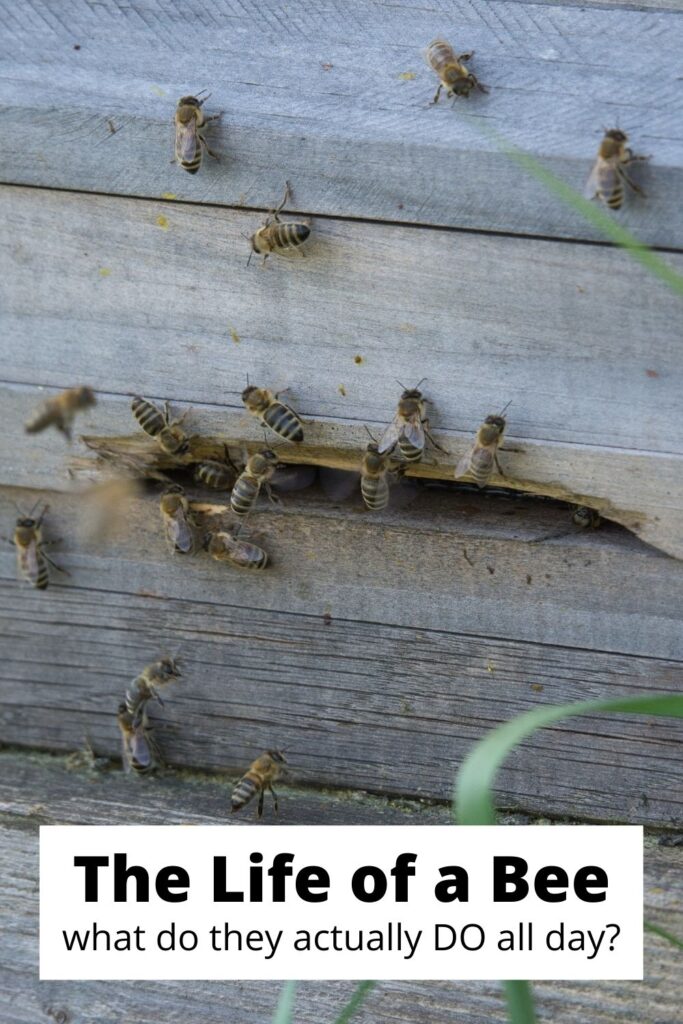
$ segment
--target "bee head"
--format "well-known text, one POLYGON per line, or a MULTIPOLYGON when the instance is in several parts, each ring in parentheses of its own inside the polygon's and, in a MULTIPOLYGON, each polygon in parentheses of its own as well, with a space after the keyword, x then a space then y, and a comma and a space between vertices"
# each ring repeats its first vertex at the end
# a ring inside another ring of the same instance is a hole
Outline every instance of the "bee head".
POLYGON ((201 101, 197 97, 190 95, 179 98, 177 109, 179 110, 184 107, 199 109, 201 108, 201 101))
POLYGON ((477 84, 477 80, 474 74, 470 73, 465 76, 459 78, 451 85, 451 90, 454 95, 459 96, 468 97, 471 92, 477 84))
POLYGON ((80 386, 74 389, 77 401, 81 407, 90 406, 96 404, 95 394, 91 388, 87 386, 80 386))
POLYGON ((183 508, 186 503, 182 489, 174 489, 168 491, 163 494, 160 503, 162 510, 168 514, 172 514, 183 508))
POLYGON ((605 137, 614 141, 621 144, 626 142, 628 139, 628 135, 620 129, 610 129, 605 132, 605 137))
POLYGON ((158 674, 168 680, 181 677, 181 675, 177 657, 165 656, 158 661, 157 666, 158 674))
POLYGON ((271 759, 279 763, 287 763, 286 759, 283 752, 279 750, 269 750, 266 752, 271 758, 271 759))

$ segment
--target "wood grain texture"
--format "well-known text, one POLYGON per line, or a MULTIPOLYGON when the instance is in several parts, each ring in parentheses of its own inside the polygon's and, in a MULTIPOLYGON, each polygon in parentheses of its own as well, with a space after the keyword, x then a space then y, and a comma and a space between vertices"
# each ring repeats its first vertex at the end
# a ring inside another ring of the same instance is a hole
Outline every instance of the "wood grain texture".
MULTIPOLYGON (((0 251, 0 278, 3 303, 2 377, 8 382, 61 387, 80 379, 109 394, 137 392, 193 404, 195 430, 224 428, 238 438, 261 438, 238 399, 246 379, 292 389, 290 400, 315 426, 310 438, 327 448, 365 447, 365 423, 377 432, 392 416, 400 389, 396 377, 411 385, 425 375, 433 425, 457 462, 484 416, 512 400, 509 416, 510 445, 524 450, 506 455, 509 476, 528 489, 560 497, 583 496, 670 553, 683 554, 683 504, 680 442, 674 429, 681 394, 680 303, 662 285, 650 284, 624 254, 602 248, 333 221, 320 222, 309 259, 282 259, 262 269, 246 266, 244 237, 259 222, 250 214, 197 207, 6 188, 0 196, 0 209, 14 238, 0 251), (458 261, 458 276, 439 272, 451 255, 458 261)), ((30 483, 30 466, 41 472, 39 446, 55 442, 30 439, 39 448, 23 459, 27 439, 14 439, 22 482, 30 483)), ((122 401, 118 432, 129 432, 131 420, 122 401)), ((111 423, 97 411, 82 423, 89 424, 111 423)))
MULTIPOLYGON (((286 748, 296 782, 355 787, 381 792, 448 798, 454 772, 471 745, 494 725, 540 704, 650 692, 680 692, 683 677, 678 610, 669 604, 661 618, 642 619, 642 592, 658 593, 666 603, 661 576, 649 583, 635 552, 624 562, 632 576, 620 582, 632 606, 629 614, 613 606, 620 588, 615 586, 606 611, 579 594, 567 594, 560 572, 580 579, 586 559, 569 550, 549 562, 541 555, 530 584, 520 575, 516 601, 510 571, 501 571, 496 542, 467 541, 463 577, 441 579, 431 567, 439 561, 443 527, 434 529, 418 574, 412 566, 409 535, 385 526, 381 543, 354 530, 353 521, 285 515, 280 543, 277 528, 267 529, 277 568, 262 581, 224 572, 204 558, 171 564, 156 529, 136 518, 135 548, 124 544, 95 556, 82 548, 74 557, 54 556, 73 573, 67 584, 41 593, 8 581, 0 585, 2 630, 1 741, 51 749, 76 749, 88 731, 97 750, 116 755, 119 743, 114 713, 128 683, 150 659, 181 646, 186 665, 184 681, 165 693, 166 706, 158 717, 160 742, 170 763, 238 772, 263 748, 286 748), (583 639, 586 646, 603 643, 623 615, 622 644, 651 644, 657 634, 678 650, 678 659, 649 658, 570 649, 569 642, 583 639), (509 629, 554 640, 558 647, 500 637, 509 629), (351 542, 360 556, 346 568, 340 551, 351 542), (323 525, 330 547, 317 544, 316 530, 323 525), (377 579, 373 559, 382 562, 385 577, 377 579), (396 599, 399 592, 411 592, 411 602, 396 599)), ((497 788, 500 805, 591 819, 674 824, 681 819, 680 726, 667 721, 601 717, 578 719, 538 734, 510 760, 497 788)), ((603 580, 608 559, 598 557, 603 580)), ((55 529, 69 521, 56 516, 55 529)))
MULTIPOLYGON (((463 493, 455 509, 450 496, 427 492, 406 509, 370 514, 357 502, 333 505, 314 491, 288 496, 279 512, 265 507, 254 515, 251 527, 271 555, 272 566, 257 578, 228 569, 202 554, 192 559, 170 558, 162 532, 156 494, 133 503, 122 535, 104 543, 85 535, 80 496, 43 493, 51 508, 44 527, 46 538, 63 538, 50 553, 72 576, 54 576, 55 590, 37 595, 38 607, 54 593, 55 602, 71 588, 220 604, 319 617, 327 612, 344 621, 376 623, 643 656, 683 661, 683 643, 680 632, 683 567, 611 526, 579 534, 567 528, 567 512, 536 507, 526 499, 502 499, 463 493)), ((10 536, 19 507, 26 511, 40 496, 40 492, 1 491, 0 514, 10 536)), ((2 576, 14 590, 15 562, 12 547, 0 546, 2 576)))
POLYGON ((649 198, 628 203, 618 218, 647 243, 671 247, 683 245, 683 215, 679 201, 683 180, 683 84, 677 71, 683 40, 683 22, 675 11, 458 0, 437 4, 369 0, 360 7, 349 0, 298 2, 296 16, 283 17, 276 0, 252 5, 216 0, 210 10, 199 0, 179 6, 143 0, 92 5, 81 0, 62 0, 57 11, 35 0, 3 1, 4 55, 0 118, 2 137, 19 140, 0 154, 0 176, 9 182, 110 193, 157 196, 170 192, 192 202, 269 207, 281 192, 284 175, 294 181, 299 209, 317 213, 575 238, 599 238, 594 229, 509 161, 488 138, 491 126, 582 191, 597 149, 601 126, 617 121, 631 131, 635 150, 654 156, 642 177, 649 198), (203 88, 211 89, 211 111, 223 111, 222 127, 213 134, 222 163, 207 162, 195 179, 170 165, 173 109, 179 96, 203 88), (439 33, 475 53, 474 70, 492 91, 452 110, 449 102, 429 107, 436 82, 421 53, 439 33))
MULTIPOLYGON (((271 1019, 279 987, 272 983, 139 982, 110 984, 93 982, 37 982, 38 876, 37 828, 39 824, 98 823, 152 824, 163 823, 224 824, 225 782, 201 777, 157 780, 151 788, 134 786, 119 773, 93 777, 67 771, 61 759, 5 753, 0 755, 0 876, 3 880, 0 907, 0 932, 5 953, 0 970, 0 1013, 5 1024, 54 1024, 47 1011, 66 1010, 70 1024, 156 1024, 160 1019, 166 1024, 222 1024, 235 1020, 255 1024, 271 1019)), ((679 955, 673 947, 655 935, 645 933, 645 982, 541 983, 535 986, 540 1021, 556 1024, 621 1024, 627 1014, 641 1024, 676 1024, 680 1007, 679 955)), ((358 1022, 450 1024, 455 1018, 463 1024, 488 1024, 507 1020, 499 987, 491 982, 445 983, 391 982, 379 985, 357 1016, 358 1022)), ((324 796, 302 792, 282 800, 282 823, 305 824, 324 818, 325 823, 436 823, 445 820, 440 812, 417 805, 391 806, 380 800, 350 801, 344 794, 324 796)), ((645 918, 680 935, 683 904, 683 856, 680 849, 661 846, 654 837, 645 840, 645 918)), ((352 984, 323 982, 302 984, 297 994, 297 1020, 318 1024, 333 1021, 352 989, 352 984)), ((240 818, 229 818, 230 824, 240 824, 240 818)))

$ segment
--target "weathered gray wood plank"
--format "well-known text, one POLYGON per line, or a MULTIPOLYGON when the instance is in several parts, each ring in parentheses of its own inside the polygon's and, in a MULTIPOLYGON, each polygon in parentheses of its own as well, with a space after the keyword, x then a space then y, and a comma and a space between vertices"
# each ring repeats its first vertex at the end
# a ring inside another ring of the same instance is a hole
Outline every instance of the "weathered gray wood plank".
MULTIPOLYGON (((1 885, 0 928, 5 954, 0 972, 0 1012, 6 1024, 52 1024, 47 1011, 67 1010, 68 1020, 85 1024, 155 1024, 161 1019, 167 1024, 223 1024, 232 1020, 260 1024, 272 1016, 279 985, 271 983, 87 983, 37 982, 38 872, 37 825, 49 823, 170 823, 224 824, 225 787, 223 781, 197 777, 159 780, 149 789, 132 785, 118 774, 89 778, 65 770, 63 762, 54 758, 3 753, 0 757, 0 871, 1 885)), ((643 1024, 676 1024, 680 1007, 679 955, 663 940, 646 932, 646 982, 558 983, 535 985, 540 1020, 560 1024, 618 1024, 627 1015, 643 1024)), ((372 994, 357 1018, 360 1023, 373 1021, 449 1023, 455 1018, 463 1024, 487 1024, 506 1020, 499 987, 493 983, 439 983, 385 982, 372 994)), ((323 819, 326 823, 429 822, 443 820, 439 811, 412 805, 393 808, 378 800, 353 801, 298 792, 282 799, 282 822, 302 824, 323 819)), ((645 918, 680 935, 683 897, 680 849, 659 846, 655 837, 645 840, 645 918)), ((306 983, 297 991, 297 1020, 319 1023, 333 1020, 353 987, 345 983, 306 983)))
MULTIPOLYGON (((683 504, 680 445, 670 423, 676 421, 681 390, 680 303, 663 286, 651 285, 623 254, 601 248, 325 221, 308 259, 281 260, 265 268, 246 267, 244 232, 255 225, 253 214, 177 205, 168 214, 166 231, 156 224, 161 204, 6 188, 0 196, 0 210, 15 240, 0 252, 0 279, 4 301, 2 375, 5 381, 60 387, 81 379, 106 392, 142 393, 224 408, 226 429, 239 420, 238 436, 261 436, 245 415, 238 397, 246 378, 291 388, 291 401, 316 423, 313 441, 342 448, 364 443, 366 422, 376 430, 391 418, 399 390, 395 377, 412 384, 427 374, 433 422, 458 459, 484 415, 512 400, 509 417, 511 443, 525 450, 506 456, 510 476, 542 494, 591 496, 642 536, 672 553, 683 553, 683 504), (438 272, 451 253, 459 262, 458 276, 438 272)), ((24 439, 14 459, 28 470, 24 439)), ((202 410, 198 407, 195 425, 202 430, 202 410)))
POLYGON ((190 201, 268 207, 281 190, 285 174, 295 183, 298 207, 309 212, 577 238, 601 237, 498 151, 485 132, 490 125, 582 190, 597 148, 601 126, 618 121, 632 131, 636 151, 653 154, 652 165, 643 172, 648 199, 629 203, 618 217, 646 242, 675 248, 683 245, 683 214, 678 200, 683 184, 683 139, 678 128, 683 110, 683 83, 677 73, 683 26, 677 12, 458 0, 439 5, 369 2, 298 3, 296 15, 283 18, 275 0, 250 6, 217 0, 208 9, 198 0, 178 6, 143 0, 92 5, 79 0, 61 0, 58 13, 35 0, 0 5, 4 39, 0 124, 3 137, 18 140, 0 153, 0 173, 5 181, 102 192, 158 196, 170 192, 190 201), (194 178, 169 165, 173 108, 179 95, 210 88, 212 110, 224 110, 223 126, 214 136, 223 161, 206 167, 194 178), (446 34, 456 46, 476 50, 474 70, 492 91, 452 110, 448 102, 429 108, 436 82, 420 51, 437 34, 446 34))
MULTIPOLYGON (((387 592, 384 607, 378 605, 369 555, 376 541, 362 547, 353 586, 347 574, 330 572, 333 555, 311 537, 310 548, 296 543, 313 524, 286 531, 295 557, 307 570, 259 586, 234 574, 218 577, 204 560, 177 569, 174 584, 163 564, 150 561, 145 530, 133 530, 140 555, 121 549, 96 562, 80 555, 69 585, 38 594, 13 582, 0 584, 3 680, 0 686, 2 741, 62 750, 77 748, 88 731, 97 750, 116 755, 120 746, 114 713, 129 680, 158 652, 182 646, 186 677, 165 695, 166 706, 159 718, 161 744, 170 763, 238 772, 260 750, 280 746, 288 751, 294 780, 310 784, 358 787, 382 792, 448 798, 455 770, 472 744, 496 724, 541 704, 645 692, 681 692, 682 661, 631 657, 487 637, 497 605, 499 628, 509 612, 503 602, 479 601, 451 586, 456 609, 481 605, 481 616, 462 614, 462 627, 427 568, 425 579, 435 587, 429 622, 420 609, 428 594, 406 584, 410 552, 392 544, 390 529, 384 544, 387 592), (413 593, 412 629, 391 624, 403 616, 399 590, 413 593)), ((512 758, 501 776, 498 797, 502 806, 601 820, 625 820, 671 824, 681 820, 680 724, 601 716, 578 719, 539 734, 512 758)), ((545 594, 557 592, 556 606, 535 607, 532 586, 520 581, 519 621, 538 634, 537 622, 552 618, 561 640, 563 617, 572 620, 561 604, 562 580, 546 580, 542 572, 535 578, 545 594)), ((587 603, 585 613, 599 641, 607 634, 610 618, 587 603)), ((632 598, 657 589, 635 569, 632 598)), ((495 580, 484 567, 490 562, 474 545, 473 559, 486 579, 495 580)), ((673 622, 669 634, 674 645, 681 638, 673 622)), ((330 548, 341 548, 341 535, 336 531, 330 548)), ((636 610, 629 616, 636 632, 636 610)))
MULTIPOLYGON (((132 504, 126 530, 107 544, 83 535, 82 498, 45 493, 50 508, 45 535, 64 538, 52 555, 72 576, 55 578, 55 598, 72 588, 233 605, 319 617, 328 611, 336 618, 549 644, 683 660, 683 642, 680 632, 683 567, 613 527, 567 536, 567 513, 536 507, 526 499, 503 500, 464 494, 455 509, 450 497, 427 493, 408 508, 371 515, 354 503, 334 507, 313 492, 288 496, 280 513, 265 508, 253 516, 253 529, 271 554, 272 566, 257 578, 227 569, 202 554, 191 561, 170 557, 163 537, 155 494, 132 504)), ((40 492, 1 491, 0 515, 10 535, 19 507, 27 510, 40 496, 40 492)), ((16 570, 11 546, 0 546, 2 578, 13 583, 16 570)), ((49 595, 37 594, 38 608, 49 595)))

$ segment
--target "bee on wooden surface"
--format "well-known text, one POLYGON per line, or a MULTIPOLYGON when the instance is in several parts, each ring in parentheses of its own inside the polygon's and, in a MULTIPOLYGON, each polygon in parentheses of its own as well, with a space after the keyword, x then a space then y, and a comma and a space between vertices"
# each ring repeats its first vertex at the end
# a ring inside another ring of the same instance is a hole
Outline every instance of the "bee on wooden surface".
POLYGON ((201 165, 203 148, 214 159, 219 160, 219 156, 210 149, 204 137, 203 131, 209 123, 220 118, 220 114, 206 117, 202 109, 203 103, 208 99, 208 95, 202 98, 191 96, 182 97, 178 102, 175 114, 175 159, 181 167, 189 173, 196 174, 201 165))
POLYGON ((500 414, 488 416, 477 432, 475 443, 471 449, 459 462, 455 471, 455 478, 459 479, 467 475, 471 476, 476 484, 481 488, 487 484, 495 467, 500 475, 504 476, 498 460, 497 451, 502 444, 506 421, 503 415, 510 403, 507 404, 500 414))
POLYGON ((390 490, 389 480, 390 466, 390 455, 380 453, 376 442, 371 442, 367 446, 361 465, 360 487, 363 499, 367 508, 373 511, 380 511, 388 505, 390 490))
POLYGON ((92 406, 96 405, 96 398, 92 388, 85 386, 78 386, 63 391, 59 394, 46 400, 36 411, 34 415, 25 425, 25 431, 30 434, 40 432, 50 426, 55 426, 70 442, 72 422, 77 412, 92 406))
POLYGON ((251 801, 259 793, 259 800, 257 810, 257 817, 262 817, 265 793, 268 789, 273 797, 274 811, 278 813, 278 805, 277 796, 273 788, 273 784, 283 772, 281 765, 287 761, 281 751, 270 750, 264 753, 252 763, 248 770, 233 789, 231 799, 231 814, 239 811, 251 801))
POLYGON ((143 775, 151 773, 158 769, 162 764, 159 750, 153 736, 144 705, 139 715, 133 716, 128 709, 125 703, 121 703, 118 710, 117 719, 122 739, 122 758, 125 771, 143 775))
POLYGON ((155 699, 164 704, 158 691, 181 677, 181 673, 177 657, 165 656, 147 665, 140 674, 134 680, 126 692, 125 707, 134 720, 139 716, 149 700, 155 699))
POLYGON ((263 570, 267 566, 269 558, 267 552, 261 547, 244 539, 240 539, 239 535, 228 531, 217 531, 210 534, 207 550, 211 557, 218 561, 227 561, 236 568, 251 570, 263 570))
POLYGON ((187 415, 187 411, 177 420, 171 421, 169 403, 165 401, 163 413, 156 405, 138 395, 132 399, 131 408, 133 413, 141 428, 150 436, 155 437, 161 448, 166 454, 178 456, 186 454, 189 449, 189 440, 180 426, 187 415))
POLYGON ((50 575, 49 566, 65 575, 69 575, 67 571, 60 568, 47 556, 44 549, 46 545, 43 539, 41 526, 49 506, 45 506, 38 518, 34 518, 33 510, 26 516, 20 515, 16 522, 13 538, 17 560, 17 572, 19 577, 23 579, 36 589, 43 590, 47 589, 50 575))
POLYGON ((231 492, 230 501, 231 508, 234 514, 243 517, 247 515, 254 507, 262 487, 266 490, 269 497, 274 501, 270 487, 270 482, 277 466, 277 457, 273 451, 266 449, 251 456, 248 460, 244 470, 236 480, 231 492))
POLYGON ((310 235, 310 225, 305 222, 282 222, 279 215, 285 204, 291 197, 291 187, 287 181, 282 201, 268 216, 262 227, 257 230, 251 237, 252 252, 249 257, 248 264, 255 252, 262 255, 264 264, 270 254, 281 254, 287 250, 294 249, 304 256, 301 247, 310 235))
POLYGON ((644 197, 646 193, 627 175, 626 168, 633 162, 646 160, 650 157, 634 155, 627 146, 628 136, 618 128, 606 131, 600 146, 596 160, 586 185, 585 193, 588 198, 600 200, 610 208, 616 210, 621 208, 624 198, 624 182, 636 193, 644 197))
POLYGON ((300 444, 304 438, 303 424, 300 418, 290 407, 279 401, 279 394, 284 392, 272 393, 268 388, 259 388, 249 384, 242 392, 241 398, 248 411, 258 419, 262 424, 287 441, 300 444))
POLYGON ((426 53, 427 62, 439 77, 439 83, 432 103, 438 103, 441 90, 445 89, 448 97, 468 97, 474 88, 484 93, 489 91, 463 63, 472 59, 473 52, 463 53, 457 56, 449 43, 441 39, 436 39, 429 44, 426 53))
POLYGON ((198 531, 187 499, 180 488, 176 487, 162 494, 160 502, 160 510, 166 538, 170 551, 184 554, 194 554, 198 546, 198 531))
POLYGON ((95 751, 90 739, 87 735, 84 739, 84 744, 82 749, 74 752, 67 757, 66 764, 67 770, 71 771, 83 768, 92 773, 104 772, 111 767, 111 762, 109 758, 105 756, 98 756, 95 751))
POLYGON ((583 529, 589 528, 593 529, 597 528, 601 525, 602 519, 599 513, 594 509, 587 506, 576 506, 572 516, 572 520, 575 525, 583 529))
POLYGON ((440 451, 445 451, 437 443, 429 432, 429 422, 425 414, 427 403, 419 389, 421 382, 414 389, 404 389, 398 404, 397 411, 391 423, 382 434, 378 446, 379 453, 384 454, 393 451, 397 444, 404 462, 418 462, 422 458, 427 440, 440 451))
POLYGON ((237 468, 230 457, 228 447, 224 444, 224 460, 204 460, 195 467, 195 476, 196 480, 215 490, 231 490, 238 472, 237 468))

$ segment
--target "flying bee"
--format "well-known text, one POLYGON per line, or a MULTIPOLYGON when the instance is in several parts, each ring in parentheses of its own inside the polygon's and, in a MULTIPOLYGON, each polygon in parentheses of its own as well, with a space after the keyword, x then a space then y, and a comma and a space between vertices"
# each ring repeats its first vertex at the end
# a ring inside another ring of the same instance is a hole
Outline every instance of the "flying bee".
POLYGON ((125 703, 121 703, 118 710, 117 719, 122 739, 122 758, 125 771, 143 775, 153 772, 161 766, 161 759, 159 750, 153 738, 146 711, 143 706, 140 714, 134 717, 127 708, 125 703))
POLYGON ((156 438, 161 448, 166 454, 178 456, 186 454, 189 449, 189 440, 181 428, 181 424, 187 415, 186 411, 180 419, 171 421, 169 403, 165 402, 163 412, 151 402, 139 396, 132 398, 131 407, 133 413, 141 428, 148 434, 156 438))
POLYGON ((206 117, 202 109, 203 103, 208 99, 208 95, 201 98, 190 96, 182 97, 178 102, 175 114, 175 160, 185 170, 189 173, 194 174, 199 170, 202 160, 202 149, 206 149, 207 153, 218 161, 220 157, 209 148, 204 137, 203 130, 209 123, 220 118, 220 114, 206 117))
POLYGON ((171 551, 190 555, 196 553, 198 537, 196 525, 187 499, 181 489, 177 488, 164 492, 160 501, 160 510, 166 538, 171 551))
POLYGON ((587 197, 593 199, 598 198, 610 208, 616 210, 621 208, 624 198, 624 182, 636 193, 644 197, 646 193, 627 175, 626 168, 633 162, 646 160, 650 157, 634 155, 627 146, 628 136, 619 129, 606 130, 600 146, 597 157, 586 185, 585 193, 587 197))
POLYGON ((258 792, 259 800, 257 810, 257 817, 262 818, 265 792, 269 790, 273 798, 274 810, 278 813, 278 805, 277 796, 273 788, 273 784, 283 772, 281 765, 287 761, 281 751, 271 750, 264 753, 252 763, 248 770, 233 789, 231 799, 231 814, 239 811, 251 801, 258 792))
POLYGON ((66 570, 61 569, 45 554, 41 525, 49 506, 45 506, 37 519, 33 517, 33 510, 26 516, 20 515, 16 522, 13 538, 17 559, 17 572, 19 577, 23 579, 36 589, 43 590, 47 589, 49 582, 49 566, 68 576, 66 570))
POLYGON ((263 225, 250 238, 252 249, 248 262, 249 263, 254 252, 263 255, 263 264, 267 259, 270 254, 280 254, 290 249, 295 249, 303 256, 305 255, 300 248, 310 235, 310 225, 305 222, 282 222, 279 215, 285 204, 291 197, 291 187, 287 181, 282 202, 270 212, 263 225))
POLYGON ((393 451, 397 444, 404 462, 418 462, 422 459, 427 439, 437 449, 444 451, 435 441, 429 431, 429 422, 425 414, 427 403, 419 389, 421 382, 413 389, 404 389, 398 404, 397 411, 392 422, 383 433, 378 444, 378 452, 382 454, 393 451))
POLYGON ((25 425, 25 431, 30 434, 40 432, 50 426, 55 426, 70 442, 72 424, 76 413, 96 404, 95 394, 91 388, 86 386, 78 386, 63 391, 59 394, 46 400, 36 411, 34 415, 25 425))
POLYGON ((204 460, 195 467, 195 476, 196 480, 215 490, 229 490, 233 485, 238 471, 230 456, 227 445, 224 445, 225 456, 224 461, 214 460, 204 460))
POLYGON ((147 665, 140 674, 134 680, 126 692, 125 707, 134 720, 138 718, 149 700, 156 699, 161 703, 163 703, 157 690, 182 677, 177 657, 165 656, 147 665))
POLYGON ((438 103, 441 90, 445 89, 448 97, 468 97, 474 88, 484 93, 489 91, 466 66, 463 62, 469 61, 473 57, 473 52, 463 53, 457 56, 449 43, 441 39, 436 39, 429 44, 426 53, 427 62, 439 77, 439 83, 432 104, 438 103))
POLYGON ((237 479, 231 492, 230 500, 231 508, 234 514, 242 517, 247 515, 255 505, 262 487, 267 491, 269 497, 273 500, 270 483, 277 466, 277 457, 272 450, 266 449, 249 457, 243 471, 237 479))
POLYGON ((600 527, 602 520, 600 514, 594 509, 587 506, 576 506, 572 516, 572 520, 575 525, 583 529, 588 528, 594 529, 600 527))
POLYGON ((287 441, 301 443, 304 438, 303 424, 300 418, 290 407, 279 401, 279 393, 272 393, 268 388, 259 388, 249 384, 242 392, 241 398, 248 411, 258 419, 262 424, 287 441))
POLYGON ((240 539, 239 536, 227 531, 218 531, 211 534, 207 550, 211 557, 218 561, 227 561, 236 568, 252 570, 264 570, 268 563, 268 554, 264 549, 257 545, 248 541, 240 539))
POLYGON ((388 505, 390 490, 389 484, 390 462, 390 454, 379 452, 378 445, 374 442, 370 442, 367 446, 361 465, 360 487, 362 496, 367 508, 373 511, 380 511, 388 505))
POLYGON ((475 442, 470 451, 461 459, 456 468, 455 473, 456 480, 469 474, 480 488, 484 487, 488 482, 493 472, 494 465, 501 477, 505 475, 500 466, 497 454, 498 449, 502 444, 506 421, 503 415, 510 403, 507 404, 500 414, 488 416, 478 430, 475 442))

